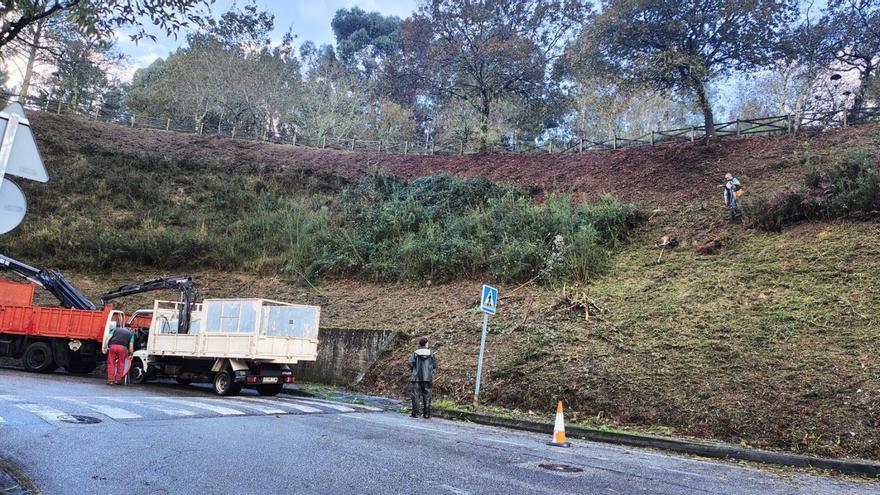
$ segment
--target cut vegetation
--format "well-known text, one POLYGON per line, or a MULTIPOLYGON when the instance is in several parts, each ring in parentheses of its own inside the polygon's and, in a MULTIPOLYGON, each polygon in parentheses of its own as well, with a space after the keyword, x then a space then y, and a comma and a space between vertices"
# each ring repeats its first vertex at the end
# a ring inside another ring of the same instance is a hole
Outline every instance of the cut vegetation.
POLYGON ((429 335, 435 343, 441 365, 434 388, 444 399, 466 403, 472 394, 479 337, 478 289, 483 280, 500 284, 502 298, 488 338, 484 401, 494 405, 549 414, 558 397, 567 402, 567 420, 608 426, 642 428, 821 455, 880 458, 880 358, 874 348, 880 334, 880 227, 872 211, 826 214, 783 221, 782 233, 756 228, 753 214, 742 224, 727 224, 719 185, 728 170, 744 180, 746 204, 760 205, 781 188, 801 188, 812 169, 826 182, 854 147, 868 151, 861 164, 874 164, 880 128, 869 126, 812 136, 742 139, 704 145, 685 144, 582 155, 491 155, 459 158, 371 155, 202 138, 159 131, 140 131, 38 114, 32 120, 50 172, 50 184, 27 186, 31 210, 21 229, 0 239, 0 251, 40 265, 57 265, 92 296, 111 286, 172 270, 192 271, 205 297, 251 295, 323 305, 322 323, 329 326, 394 328, 412 336, 382 358, 359 386, 367 391, 406 396, 404 361, 416 336, 429 335), (657 262, 657 240, 664 235, 675 236, 681 244, 657 262), (703 254, 694 248, 712 241, 703 254))

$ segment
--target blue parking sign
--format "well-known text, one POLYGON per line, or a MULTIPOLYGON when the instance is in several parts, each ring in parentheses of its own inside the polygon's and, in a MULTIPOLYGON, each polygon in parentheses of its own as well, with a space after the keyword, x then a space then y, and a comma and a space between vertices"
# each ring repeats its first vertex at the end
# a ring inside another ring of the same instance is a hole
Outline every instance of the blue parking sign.
POLYGON ((496 314, 498 295, 498 289, 487 285, 483 285, 481 299, 481 310, 486 313, 492 315, 496 314))

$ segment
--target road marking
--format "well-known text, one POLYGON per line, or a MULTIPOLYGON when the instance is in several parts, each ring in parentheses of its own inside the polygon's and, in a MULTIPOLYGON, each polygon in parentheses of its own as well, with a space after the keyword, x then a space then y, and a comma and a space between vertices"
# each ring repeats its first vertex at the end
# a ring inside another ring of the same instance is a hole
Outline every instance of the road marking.
POLYGON ((444 485, 439 485, 439 487, 457 495, 470 495, 471 492, 456 488, 452 486, 443 484, 444 485))
POLYGON ((112 406, 97 404, 92 404, 82 400, 64 397, 53 396, 49 398, 57 400, 70 402, 88 408, 113 419, 135 419, 142 418, 142 416, 128 410, 112 406))
POLYGON ((74 417, 68 414, 48 406, 30 403, 24 403, 20 404, 17 404, 16 407, 39 416, 48 421, 75 421, 74 417))
POLYGON ((350 407, 336 404, 322 401, 307 400, 303 399, 299 399, 299 401, 307 404, 318 405, 326 407, 342 412, 353 412, 356 410, 350 407))
POLYGON ((229 408, 204 403, 189 399, 186 400, 163 397, 150 397, 153 399, 161 400, 176 403, 190 407, 200 408, 208 410, 224 416, 241 415, 245 415, 245 413, 241 411, 229 408))
POLYGON ((101 397, 102 400, 106 400, 127 403, 135 404, 141 407, 158 411, 169 416, 181 417, 196 416, 195 412, 184 409, 173 408, 162 404, 151 404, 141 400, 128 400, 112 397, 101 397))
POLYGON ((5 400, 11 402, 17 402, 15 403, 25 402, 24 400, 15 396, 9 395, 0 395, 0 400, 5 400))
MULTIPOLYGON (((275 401, 267 399, 254 397, 240 397, 237 399, 244 401, 250 401, 270 404, 277 407, 287 407, 302 412, 309 413, 322 412, 321 410, 312 407, 286 402, 275 401)), ((290 411, 284 411, 285 415, 290 411)))
MULTIPOLYGON (((292 408, 307 413, 318 413, 323 412, 322 410, 309 406, 298 403, 291 400, 281 399, 277 399, 280 401, 283 401, 278 403, 283 406, 292 408)), ((267 399, 253 399, 262 401, 267 399)))
POLYGON ((238 399, 240 398, 232 399, 227 398, 225 399, 205 399, 208 400, 212 400, 216 401, 221 400, 224 402, 229 402, 239 407, 243 407, 261 412, 265 414, 288 414, 289 411, 271 407, 267 407, 256 404, 247 404, 247 399, 238 399))

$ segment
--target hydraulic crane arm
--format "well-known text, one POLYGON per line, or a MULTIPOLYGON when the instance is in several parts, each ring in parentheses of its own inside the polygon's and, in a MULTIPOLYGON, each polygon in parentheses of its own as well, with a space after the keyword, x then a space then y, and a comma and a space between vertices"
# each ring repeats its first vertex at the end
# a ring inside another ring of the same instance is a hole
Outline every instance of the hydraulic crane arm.
POLYGON ((194 299, 195 285, 189 275, 185 274, 179 277, 159 278, 146 281, 139 284, 134 284, 124 285, 114 290, 109 291, 101 296, 102 305, 106 305, 108 301, 113 299, 152 291, 168 289, 173 290, 178 290, 181 295, 180 303, 183 303, 180 308, 178 318, 178 333, 188 333, 190 326, 190 322, 191 310, 194 299))
POLYGON ((63 307, 84 310, 96 310, 96 305, 87 298, 56 269, 39 269, 4 255, 0 254, 0 269, 9 270, 34 284, 47 290, 57 298, 63 307))

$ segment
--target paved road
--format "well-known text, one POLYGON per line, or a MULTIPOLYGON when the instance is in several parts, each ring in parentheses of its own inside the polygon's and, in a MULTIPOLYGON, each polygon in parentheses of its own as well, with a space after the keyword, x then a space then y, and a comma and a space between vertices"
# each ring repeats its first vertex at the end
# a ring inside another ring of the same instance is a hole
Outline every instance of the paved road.
POLYGON ((262 398, 252 395, 236 398, 215 398, 205 388, 164 385, 113 388, 93 379, 0 370, 0 456, 18 466, 46 494, 172 494, 281 493, 313 494, 517 494, 798 494, 880 494, 878 485, 860 485, 822 477, 794 474, 784 477, 749 468, 668 455, 652 451, 575 441, 571 449, 548 448, 545 436, 435 419, 423 420, 363 406, 289 397, 262 398), (542 463, 579 468, 577 473, 561 473, 543 469, 542 463))

